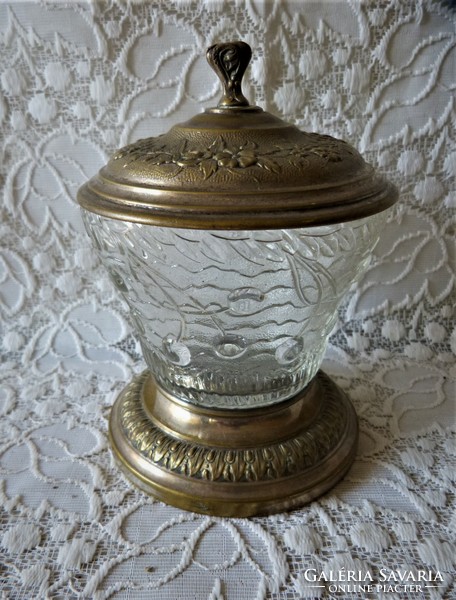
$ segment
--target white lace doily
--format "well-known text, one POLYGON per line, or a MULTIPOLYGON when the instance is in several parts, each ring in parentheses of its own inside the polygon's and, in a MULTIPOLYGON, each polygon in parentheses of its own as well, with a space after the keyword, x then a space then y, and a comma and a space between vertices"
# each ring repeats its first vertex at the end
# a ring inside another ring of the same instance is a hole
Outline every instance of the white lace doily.
POLYGON ((455 478, 456 442, 454 437, 456 328, 454 324, 456 135, 455 128, 455 13, 450 1, 387 0, 304 2, 259 0, 44 2, 3 2, 0 6, 1 239, 0 244, 1 381, 0 386, 0 590, 4 599, 300 600, 306 598, 455 598, 455 478), (350 394, 360 417, 361 443, 356 463, 345 480, 320 500, 292 513, 248 520, 217 519, 188 513, 157 503, 129 486, 112 463, 106 439, 107 417, 114 398, 134 372, 144 369, 142 359, 125 316, 125 309, 92 252, 74 199, 77 188, 100 168, 112 150, 136 139, 160 133, 217 101, 220 90, 204 59, 205 49, 216 41, 240 38, 251 44, 255 55, 244 94, 254 102, 308 130, 344 137, 400 187, 401 199, 377 248, 371 268, 344 304, 327 353, 324 369, 350 394), (314 574, 371 574, 375 582, 398 569, 410 575, 427 574, 420 593, 408 587, 368 591, 334 589, 348 582, 311 581, 314 574))

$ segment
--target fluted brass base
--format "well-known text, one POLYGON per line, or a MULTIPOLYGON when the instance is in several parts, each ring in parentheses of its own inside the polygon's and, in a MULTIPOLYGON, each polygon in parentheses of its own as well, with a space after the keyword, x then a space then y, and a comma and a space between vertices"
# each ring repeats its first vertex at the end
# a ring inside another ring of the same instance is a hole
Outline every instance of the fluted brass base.
POLYGON ((220 410, 197 407, 173 397, 156 384, 147 371, 135 377, 119 396, 111 412, 110 437, 113 451, 123 471, 133 483, 159 500, 184 509, 217 516, 244 517, 286 511, 311 501, 331 488, 347 471, 354 459, 358 433, 356 413, 346 395, 321 370, 305 390, 290 400, 272 406, 248 410, 220 410))

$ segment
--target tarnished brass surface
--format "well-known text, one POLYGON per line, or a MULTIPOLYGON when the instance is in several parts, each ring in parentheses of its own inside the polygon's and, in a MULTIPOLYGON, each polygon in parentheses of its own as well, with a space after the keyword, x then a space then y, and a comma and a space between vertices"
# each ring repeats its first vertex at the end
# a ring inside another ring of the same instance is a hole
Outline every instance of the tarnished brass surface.
POLYGON ((252 52, 246 43, 232 42, 227 44, 218 44, 208 49, 208 58, 224 85, 224 94, 218 106, 174 127, 163 135, 138 141, 118 151, 101 171, 78 191, 78 202, 88 210, 108 217, 161 226, 200 229, 255 229, 311 226, 357 219, 385 210, 398 199, 395 187, 375 173, 352 146, 333 137, 304 132, 255 106, 250 106, 242 93, 241 80, 252 52))
POLYGON ((176 398, 155 383, 153 378, 149 377, 144 380, 142 395, 144 412, 158 428, 173 435, 177 425, 180 439, 188 441, 212 446, 239 449, 279 442, 301 432, 305 426, 313 422, 320 413, 322 406, 317 395, 310 390, 317 386, 316 381, 311 382, 305 396, 296 398, 261 409, 238 409, 216 410, 191 404, 176 398))
POLYGON ((235 43, 215 44, 208 49, 206 54, 208 62, 218 75, 224 87, 224 93, 219 103, 219 107, 225 108, 229 107, 249 106, 248 100, 244 96, 241 88, 243 76, 252 56, 252 52, 250 46, 243 42, 233 42, 235 43))
POLYGON ((312 500, 331 488, 345 473, 354 459, 357 440, 357 419, 353 408, 345 394, 321 371, 304 392, 286 402, 262 409, 228 411, 201 409, 174 398, 156 386, 147 371, 134 379, 120 395, 113 408, 110 421, 110 437, 115 456, 126 475, 144 491, 170 504, 189 510, 216 515, 241 517, 278 512, 296 507, 312 500))

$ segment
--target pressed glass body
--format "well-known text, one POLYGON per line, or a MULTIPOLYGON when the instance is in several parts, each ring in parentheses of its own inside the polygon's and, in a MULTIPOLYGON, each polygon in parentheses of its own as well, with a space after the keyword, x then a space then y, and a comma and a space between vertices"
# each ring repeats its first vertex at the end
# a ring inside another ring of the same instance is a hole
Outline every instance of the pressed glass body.
POLYGON ((343 296, 365 269, 386 218, 387 211, 351 222, 307 228, 252 231, 213 231, 165 228, 111 219, 83 210, 86 227, 95 244, 101 259, 129 306, 146 362, 157 383, 175 396, 195 405, 227 409, 239 409, 265 406, 285 400, 299 393, 314 377, 322 361, 328 338, 337 317, 337 309, 343 296))

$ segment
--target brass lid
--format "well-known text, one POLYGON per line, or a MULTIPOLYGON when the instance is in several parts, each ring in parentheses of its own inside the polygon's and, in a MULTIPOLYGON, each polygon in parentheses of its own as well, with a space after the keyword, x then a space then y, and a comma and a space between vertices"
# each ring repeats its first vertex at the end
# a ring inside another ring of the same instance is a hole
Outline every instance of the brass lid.
POLYGON ((111 218, 169 227, 201 229, 253 229, 306 227, 357 219, 385 210, 397 200, 397 190, 375 171, 351 145, 330 136, 304 132, 256 106, 250 106, 241 91, 241 80, 251 57, 251 48, 242 41, 213 45, 207 52, 207 59, 224 84, 224 94, 216 108, 209 109, 184 123, 176 125, 166 134, 138 141, 119 150, 99 173, 78 190, 78 202, 88 210, 111 218))

